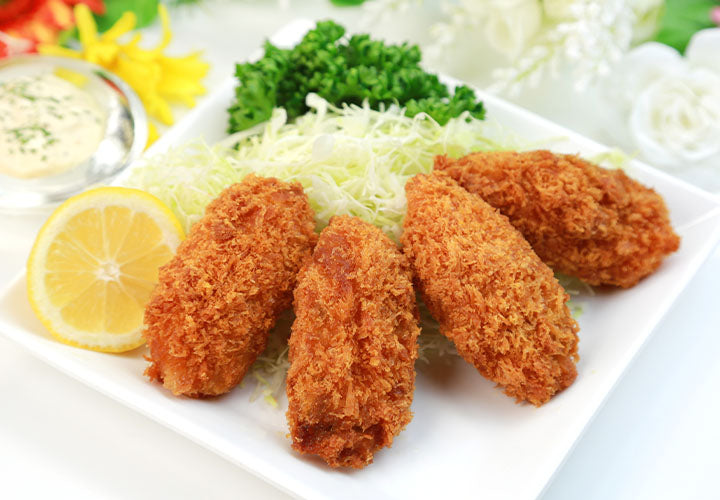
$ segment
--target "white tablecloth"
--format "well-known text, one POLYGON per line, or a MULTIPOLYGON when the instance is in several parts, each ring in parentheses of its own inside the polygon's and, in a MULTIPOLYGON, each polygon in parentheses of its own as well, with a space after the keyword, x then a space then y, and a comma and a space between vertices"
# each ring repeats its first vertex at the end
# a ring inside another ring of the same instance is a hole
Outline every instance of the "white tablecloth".
MULTIPOLYGON (((289 498, 285 494, 216 455, 51 368, 0 336, 0 498, 103 498, 112 499, 203 498, 289 498)), ((718 498, 716 471, 720 469, 720 425, 720 303, 720 250, 699 272, 629 369, 545 491, 544 499, 609 499, 718 498)), ((327 0, 293 0, 285 11, 278 8, 281 3, 225 0, 172 12, 176 38, 173 47, 178 53, 203 46, 214 68, 207 81, 209 88, 233 72, 233 62, 243 60, 270 34, 295 17, 334 18, 352 28, 358 24, 358 10, 333 8, 327 0)), ((34 236, 46 215, 0 217, 0 288, 21 271, 34 236)), ((607 140, 591 118, 568 104, 566 86, 558 85, 531 94, 520 101, 526 107, 598 140, 607 140)), ((372 31, 396 40, 405 36, 423 37, 411 22, 401 24, 373 26, 372 31)), ((420 19, 428 15, 416 10, 407 19, 420 19)))

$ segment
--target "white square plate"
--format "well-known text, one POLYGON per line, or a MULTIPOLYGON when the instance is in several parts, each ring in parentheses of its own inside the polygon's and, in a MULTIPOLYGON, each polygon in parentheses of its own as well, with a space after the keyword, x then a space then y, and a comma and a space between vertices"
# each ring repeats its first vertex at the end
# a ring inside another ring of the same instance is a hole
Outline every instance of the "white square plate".
MULTIPOLYGON (((581 318, 579 375, 574 385, 541 408, 516 404, 457 357, 448 363, 419 369, 411 424, 396 439, 392 448, 377 452, 374 464, 361 471, 333 471, 317 459, 302 457, 291 450, 283 411, 273 409, 260 400, 250 403, 251 383, 221 398, 200 401, 173 397, 159 385, 149 383, 142 375, 145 365, 142 349, 123 355, 109 355, 68 347, 53 340, 34 316, 27 301, 24 275, 15 280, 0 298, 0 332, 64 372, 203 445, 295 496, 314 499, 455 498, 534 498, 540 494, 630 362, 720 238, 720 202, 715 197, 635 161, 628 170, 631 175, 662 193, 670 209, 673 224, 682 237, 681 250, 666 260, 659 271, 629 290, 602 291, 591 297, 582 297, 586 309, 581 318)), ((562 141, 553 143, 553 150, 591 155, 607 149, 602 146, 492 96, 481 93, 489 114, 527 139, 562 137, 562 141)), ((157 152, 201 135, 211 142, 225 137, 226 110, 232 98, 235 81, 229 80, 159 141, 150 152, 157 152)), ((294 45, 311 25, 309 21, 296 21, 272 37, 275 43, 286 46, 294 45)))

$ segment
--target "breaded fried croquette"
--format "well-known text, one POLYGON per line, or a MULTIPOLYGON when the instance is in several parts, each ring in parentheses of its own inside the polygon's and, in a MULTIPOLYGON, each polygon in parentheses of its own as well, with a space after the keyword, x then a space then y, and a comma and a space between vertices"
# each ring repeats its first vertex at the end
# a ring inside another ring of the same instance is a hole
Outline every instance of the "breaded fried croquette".
POLYGON ((566 306, 568 296, 556 280, 551 269, 542 262, 519 232, 494 208, 461 187, 445 173, 435 172, 429 175, 417 175, 406 183, 408 207, 401 240, 414 272, 416 281, 426 304, 440 326, 440 331, 454 342, 460 355, 483 375, 503 387, 507 395, 539 406, 572 383, 576 377, 578 326, 566 306))
POLYGON ((435 169, 445 171, 469 191, 482 197, 486 202, 500 210, 525 237, 542 260, 556 271, 577 277, 592 285, 614 285, 629 288, 657 269, 665 257, 679 248, 679 238, 671 227, 666 205, 660 195, 627 176, 622 170, 608 170, 571 155, 557 155, 547 151, 534 151, 526 153, 506 152, 475 153, 456 160, 436 156, 435 169))
POLYGON ((316 240, 314 214, 299 183, 290 184, 274 179, 248 175, 242 182, 228 187, 207 207, 204 217, 192 227, 187 239, 180 245, 174 258, 159 270, 159 280, 145 311, 145 333, 150 353, 146 375, 161 382, 176 395, 195 397, 213 396, 228 392, 240 382, 251 365, 266 346, 268 333, 280 313, 291 305, 292 293, 300 267, 310 256, 316 240))
POLYGON ((289 342, 290 367, 287 378, 288 411, 287 416, 294 449, 302 453, 320 455, 330 466, 361 468, 372 462, 374 453, 381 448, 392 444, 393 439, 412 419, 410 410, 414 389, 414 363, 417 357, 418 317, 409 264, 397 247, 381 230, 355 217, 335 215, 321 234, 310 263, 301 270, 294 296, 295 320, 289 342))

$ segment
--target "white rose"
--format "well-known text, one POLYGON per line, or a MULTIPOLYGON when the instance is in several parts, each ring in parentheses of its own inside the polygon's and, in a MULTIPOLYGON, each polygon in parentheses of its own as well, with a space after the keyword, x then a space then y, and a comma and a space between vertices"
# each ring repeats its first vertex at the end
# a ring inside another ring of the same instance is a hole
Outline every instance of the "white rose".
POLYGON ((703 67, 711 70, 720 75, 720 28, 700 30, 691 39, 686 50, 685 56, 688 63, 691 67, 703 67))
POLYGON ((693 69, 681 75, 663 77, 656 81, 640 94, 630 116, 630 128, 634 141, 645 157, 656 165, 674 167, 703 160, 720 152, 720 75, 704 69, 693 69))
POLYGON ((635 23, 633 29, 633 43, 641 42, 653 38, 659 28, 661 18, 664 12, 665 6, 664 0, 634 0, 633 5, 633 10, 636 16, 635 23))
POLYGON ((614 97, 620 99, 623 106, 623 112, 629 112, 630 108, 634 105, 639 94, 660 78, 668 75, 681 74, 686 70, 685 63, 678 52, 669 46, 656 42, 648 42, 637 47, 625 55, 615 69, 614 76, 611 80, 612 86, 611 90, 614 97))
POLYGON ((543 0, 543 9, 546 16, 553 20, 566 20, 573 17, 573 4, 577 4, 575 0, 543 0))
POLYGON ((699 31, 691 40, 684 57, 668 46, 652 42, 644 44, 630 51, 616 68, 607 88, 608 102, 614 106, 607 106, 608 132, 615 136, 615 140, 629 150, 637 150, 644 159, 657 166, 671 169, 678 175, 709 190, 720 190, 720 56, 720 28, 699 31))
POLYGON ((488 7, 488 15, 485 27, 485 31, 489 44, 503 54, 513 59, 519 55, 526 46, 529 40, 536 35, 540 28, 542 20, 541 6, 538 0, 490 0, 488 7))

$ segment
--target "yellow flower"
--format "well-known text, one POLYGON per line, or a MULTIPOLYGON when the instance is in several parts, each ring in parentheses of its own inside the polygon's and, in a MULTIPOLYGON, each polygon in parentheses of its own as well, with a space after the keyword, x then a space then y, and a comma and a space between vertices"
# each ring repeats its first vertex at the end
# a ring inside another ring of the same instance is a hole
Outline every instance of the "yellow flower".
MULTIPOLYGON (((163 35, 161 42, 153 49, 140 48, 141 37, 138 33, 127 43, 121 43, 117 40, 133 30, 136 24, 135 13, 127 12, 108 30, 100 36, 89 8, 83 4, 77 4, 74 10, 82 50, 77 51, 56 45, 42 44, 38 46, 38 51, 43 54, 62 56, 83 59, 101 66, 117 74, 134 89, 142 101, 148 114, 165 125, 172 125, 174 119, 170 103, 181 103, 189 107, 195 106, 195 96, 204 94, 206 90, 201 82, 209 70, 209 64, 201 59, 199 52, 180 57, 171 57, 163 54, 172 38, 167 10, 163 4, 158 7, 162 25, 163 35)), ((157 129, 151 122, 148 146, 157 138, 157 129)))

